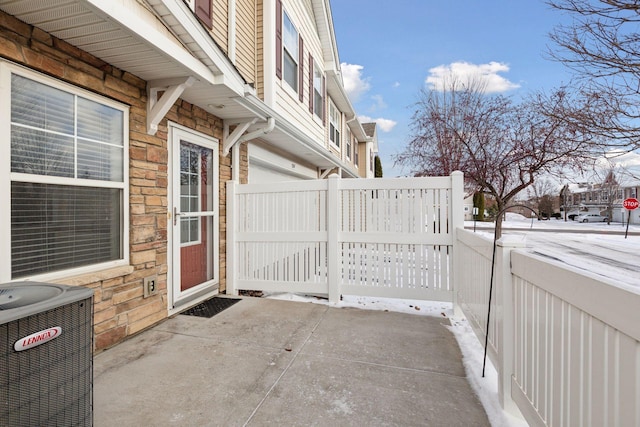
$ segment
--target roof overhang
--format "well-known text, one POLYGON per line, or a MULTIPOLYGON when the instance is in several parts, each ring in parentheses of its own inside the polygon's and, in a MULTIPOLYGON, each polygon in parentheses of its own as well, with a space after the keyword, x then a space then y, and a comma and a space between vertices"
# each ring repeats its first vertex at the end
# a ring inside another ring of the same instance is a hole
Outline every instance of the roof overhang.
MULTIPOLYGON (((350 177, 358 177, 357 172, 353 171, 349 165, 343 162, 329 151, 326 147, 321 145, 315 140, 306 135, 303 131, 294 126, 274 110, 264 105, 261 100, 252 95, 235 99, 239 103, 245 105, 249 108, 262 104, 263 108, 267 109, 266 113, 276 121, 273 130, 268 133, 263 135, 260 139, 267 142, 271 145, 294 155, 299 158, 315 165, 321 169, 341 168, 346 175, 350 177), (291 141, 295 141, 294 145, 291 141)), ((264 123, 256 123, 257 127, 264 126, 264 123)))
POLYGON ((148 82, 150 87, 163 87, 165 82, 192 77, 194 82, 180 94, 181 98, 222 118, 247 115, 238 104, 231 102, 234 97, 243 96, 247 86, 237 70, 211 38, 183 0, 146 0, 146 7, 138 0, 51 0, 44 2, 29 0, 0 0, 0 9, 11 15, 95 56, 101 60, 148 82))
MULTIPOLYGON (((349 167, 270 108, 255 96, 255 89, 246 83, 240 74, 183 0, 50 0, 43 2, 28 0, 0 0, 0 10, 42 30, 124 71, 147 81, 150 98, 149 113, 155 115, 151 128, 162 118, 164 110, 178 97, 205 110, 229 123, 244 123, 255 118, 259 119, 253 128, 248 128, 247 133, 268 122, 270 117, 275 119, 274 130, 260 138, 322 168, 340 167, 354 176, 349 167), (158 93, 171 94, 162 100, 158 93)), ((341 77, 334 73, 328 84, 331 96, 343 111, 354 111, 337 81, 341 77)), ((333 38, 332 22, 324 35, 333 38)), ((313 0, 323 4, 323 8, 329 7, 324 0, 313 0)))
POLYGON ((355 111, 351 103, 341 82, 340 76, 333 70, 326 71, 327 81, 327 93, 338 109, 344 113, 347 117, 347 120, 352 120, 355 116, 355 111))
MULTIPOLYGON (((340 74, 340 64, 331 11, 329 0, 312 0, 312 5, 315 18, 315 23, 320 40, 323 54, 323 58, 325 65, 325 70, 333 70, 340 74)), ((340 80, 343 78, 339 75, 340 80)))

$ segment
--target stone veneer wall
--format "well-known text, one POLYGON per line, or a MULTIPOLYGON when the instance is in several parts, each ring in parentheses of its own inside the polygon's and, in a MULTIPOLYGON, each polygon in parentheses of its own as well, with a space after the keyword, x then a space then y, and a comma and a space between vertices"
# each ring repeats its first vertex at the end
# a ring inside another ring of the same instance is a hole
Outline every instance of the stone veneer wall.
MULTIPOLYGON (((88 287, 94 289, 94 326, 96 351, 106 348, 167 318, 167 244, 168 179, 167 119, 222 140, 222 120, 191 104, 178 100, 159 126, 159 131, 153 136, 146 134, 146 82, 58 39, 39 29, 26 24, 0 11, 0 57, 118 101, 130 106, 129 124, 130 234, 130 265, 63 279, 59 283, 88 287), (143 299, 143 277, 158 275, 159 293, 143 299)), ((220 278, 220 293, 225 290, 226 242, 225 222, 226 181, 231 180, 231 158, 220 158, 220 278)), ((248 171, 247 149, 244 143, 241 149, 241 181, 246 183, 248 171)))

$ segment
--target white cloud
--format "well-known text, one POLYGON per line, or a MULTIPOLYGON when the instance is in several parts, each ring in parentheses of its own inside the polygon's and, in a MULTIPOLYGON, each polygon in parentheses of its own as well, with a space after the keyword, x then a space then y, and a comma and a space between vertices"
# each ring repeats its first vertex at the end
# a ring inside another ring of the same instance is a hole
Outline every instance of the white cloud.
POLYGON ((400 86, 400 82, 397 82, 397 81, 391 86, 394 88, 396 88, 400 86))
POLYGON ((363 66, 355 64, 341 63, 341 67, 344 86, 348 96, 353 103, 357 102, 361 95, 367 92, 370 88, 369 78, 363 78, 362 75, 363 66))
POLYGON ((371 111, 373 111, 381 109, 386 109, 387 105, 384 101, 382 95, 374 95, 370 97, 375 101, 374 105, 371 107, 371 111))
POLYGON ((375 122, 380 130, 383 132, 390 132, 397 124, 397 122, 389 119, 379 118, 373 118, 366 116, 358 116, 359 121, 362 123, 368 123, 375 122))
POLYGON ((426 82, 429 88, 433 90, 441 90, 451 84, 452 80, 457 80, 462 85, 474 84, 477 82, 485 86, 483 92, 488 93, 493 93, 504 92, 521 87, 498 74, 509 71, 509 66, 505 64, 492 61, 487 64, 473 64, 466 62, 455 62, 448 65, 441 65, 430 69, 426 82))

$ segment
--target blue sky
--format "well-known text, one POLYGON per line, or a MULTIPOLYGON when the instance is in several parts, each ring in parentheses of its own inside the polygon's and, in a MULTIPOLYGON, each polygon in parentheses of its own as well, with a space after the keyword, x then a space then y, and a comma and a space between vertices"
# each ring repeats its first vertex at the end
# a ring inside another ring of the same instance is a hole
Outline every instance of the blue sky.
POLYGON ((570 74, 567 68, 546 58, 547 47, 553 46, 547 34, 566 17, 559 12, 552 10, 543 0, 458 0, 454 1, 414 0, 397 0, 374 5, 370 0, 332 0, 331 4, 335 31, 345 85, 357 114, 366 121, 376 121, 378 125, 379 150, 385 177, 406 175, 410 172, 393 165, 392 156, 403 149, 409 140, 411 119, 420 90, 439 76, 442 71, 452 68, 461 74, 482 72, 496 92, 516 97, 520 97, 537 90, 549 90, 569 81, 570 74))

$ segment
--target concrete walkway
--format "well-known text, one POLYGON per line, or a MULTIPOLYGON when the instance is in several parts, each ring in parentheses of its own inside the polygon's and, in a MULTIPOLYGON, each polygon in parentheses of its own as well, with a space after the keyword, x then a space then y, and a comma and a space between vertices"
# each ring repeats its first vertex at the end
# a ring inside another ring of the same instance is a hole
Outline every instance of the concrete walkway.
POLYGON ((246 298, 210 319, 179 315, 115 347, 97 355, 94 360, 94 416, 95 426, 306 426, 488 426, 489 422, 479 401, 466 380, 460 352, 454 337, 445 327, 447 319, 389 312, 330 307, 315 304, 255 298, 246 298))

